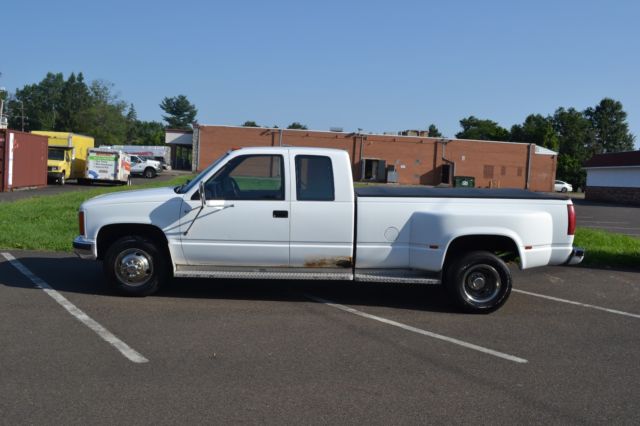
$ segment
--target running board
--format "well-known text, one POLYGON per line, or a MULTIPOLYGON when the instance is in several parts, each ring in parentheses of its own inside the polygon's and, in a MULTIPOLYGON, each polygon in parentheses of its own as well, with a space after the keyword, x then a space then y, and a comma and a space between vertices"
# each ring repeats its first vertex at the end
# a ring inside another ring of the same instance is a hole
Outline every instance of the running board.
POLYGON ((288 280, 331 280, 369 282, 388 283, 401 283, 435 285, 441 284, 440 274, 421 271, 392 269, 388 270, 377 269, 367 270, 356 270, 355 276, 350 270, 313 268, 315 269, 263 268, 258 267, 252 268, 207 266, 199 265, 177 265, 173 276, 180 278, 208 278, 231 279, 259 279, 288 280))
POLYGON ((350 270, 344 270, 300 269, 278 268, 238 268, 192 265, 177 265, 173 276, 183 278, 211 278, 234 279, 259 279, 288 280, 340 280, 353 281, 353 275, 350 270))
POLYGON ((395 283, 421 284, 430 285, 437 285, 441 284, 440 274, 431 272, 410 270, 392 269, 374 269, 370 270, 356 270, 355 277, 355 281, 364 282, 395 283))

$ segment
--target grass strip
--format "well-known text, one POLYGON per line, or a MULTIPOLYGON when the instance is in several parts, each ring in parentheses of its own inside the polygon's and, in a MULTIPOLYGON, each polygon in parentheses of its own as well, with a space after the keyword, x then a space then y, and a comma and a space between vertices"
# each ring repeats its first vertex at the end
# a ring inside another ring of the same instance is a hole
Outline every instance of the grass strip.
POLYGON ((193 176, 182 176, 167 181, 147 183, 130 187, 125 186, 109 187, 97 187, 91 190, 67 192, 62 194, 46 196, 38 196, 12 202, 0 203, 0 249, 21 249, 55 251, 72 251, 71 242, 78 233, 77 211, 81 203, 90 198, 103 194, 128 190, 180 185, 193 176))
POLYGON ((582 265, 587 266, 612 267, 621 267, 633 269, 640 269, 640 239, 620 234, 599 230, 584 228, 578 228, 575 235, 574 246, 586 248, 586 253, 582 265))

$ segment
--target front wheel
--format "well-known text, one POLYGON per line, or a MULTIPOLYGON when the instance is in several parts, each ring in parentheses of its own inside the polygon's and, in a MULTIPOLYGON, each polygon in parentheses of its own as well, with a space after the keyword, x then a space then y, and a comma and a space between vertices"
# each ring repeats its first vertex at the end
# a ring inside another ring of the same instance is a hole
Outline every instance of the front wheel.
POLYGON ((565 193, 569 190, 565 187, 563 187, 561 190, 562 193, 565 193))
POLYGON ((144 177, 147 178, 153 178, 156 176, 156 172, 153 168, 149 167, 144 170, 144 177))
POLYGON ((60 176, 59 180, 59 184, 61 185, 65 185, 66 181, 64 171, 60 176))
POLYGON ((445 272, 446 281, 445 285, 450 295, 459 306, 464 310, 471 313, 488 313, 494 311, 504 304, 510 295, 512 284, 511 274, 507 265, 499 258, 492 253, 485 251, 477 251, 464 254, 459 260, 450 263, 445 272))
POLYGON ((168 259, 156 243, 146 238, 137 236, 128 236, 119 239, 108 249, 104 258, 103 267, 109 286, 120 294, 130 296, 146 296, 154 293, 167 281, 169 276, 168 259))

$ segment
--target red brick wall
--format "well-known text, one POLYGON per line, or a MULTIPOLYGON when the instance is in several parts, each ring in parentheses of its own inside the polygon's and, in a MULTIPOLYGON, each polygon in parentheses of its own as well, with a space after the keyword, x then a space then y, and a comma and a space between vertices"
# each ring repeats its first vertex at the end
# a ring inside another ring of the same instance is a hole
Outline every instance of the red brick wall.
MULTIPOLYGON (((344 149, 350 154, 354 178, 359 181, 361 174, 360 158, 385 160, 387 165, 395 165, 400 184, 438 185, 441 180, 442 165, 448 163, 442 159, 444 149, 445 158, 456 163, 451 175, 476 177, 476 187, 525 188, 528 165, 529 145, 525 144, 462 140, 450 140, 444 147, 439 139, 424 137, 408 137, 388 135, 367 135, 299 130, 282 130, 282 144, 289 146, 305 146, 344 149)), ((249 128, 216 126, 200 126, 199 151, 197 169, 201 170, 225 152, 234 147, 261 146, 279 146, 280 129, 249 128)), ((556 156, 531 153, 531 175, 529 188, 535 191, 552 191, 556 165, 556 156)))

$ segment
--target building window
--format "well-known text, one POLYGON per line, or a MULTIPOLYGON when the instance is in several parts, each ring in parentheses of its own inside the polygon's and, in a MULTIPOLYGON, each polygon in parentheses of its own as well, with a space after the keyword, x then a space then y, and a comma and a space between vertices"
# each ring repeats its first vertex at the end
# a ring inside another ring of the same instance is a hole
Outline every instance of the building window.
POLYGON ((493 179, 494 175, 494 166, 490 165, 485 165, 484 168, 483 173, 483 177, 489 179, 493 179))

